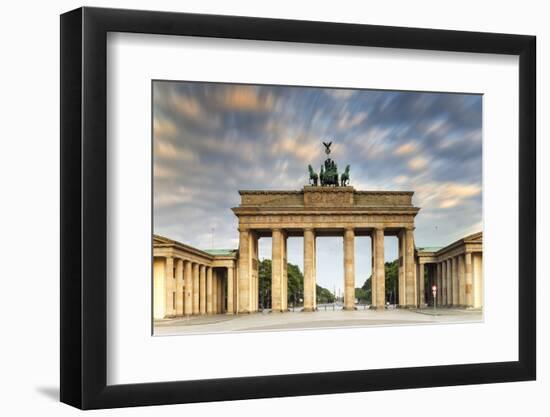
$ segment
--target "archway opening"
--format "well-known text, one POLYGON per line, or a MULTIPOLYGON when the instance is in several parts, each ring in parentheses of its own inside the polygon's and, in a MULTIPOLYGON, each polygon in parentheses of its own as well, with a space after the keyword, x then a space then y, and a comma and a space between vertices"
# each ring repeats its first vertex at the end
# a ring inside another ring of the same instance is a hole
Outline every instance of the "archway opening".
POLYGON ((344 285, 343 254, 343 236, 323 236, 322 234, 317 236, 316 241, 316 298, 318 310, 335 309, 343 309, 344 285))
POLYGON ((287 301, 288 311, 293 312, 299 312, 302 310, 304 303, 304 258, 303 254, 304 250, 304 240, 302 236, 289 236, 287 240, 287 301))

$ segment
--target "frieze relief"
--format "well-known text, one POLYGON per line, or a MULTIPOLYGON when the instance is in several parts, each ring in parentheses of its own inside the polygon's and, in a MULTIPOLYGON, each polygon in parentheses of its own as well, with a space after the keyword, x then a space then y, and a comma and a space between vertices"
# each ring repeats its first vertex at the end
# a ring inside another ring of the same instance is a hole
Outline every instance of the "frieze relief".
POLYGON ((328 192, 308 192, 304 193, 304 204, 307 206, 311 205, 314 206, 323 206, 346 205, 354 205, 353 191, 350 190, 349 192, 336 192, 332 193, 328 192))
POLYGON ((270 228, 277 226, 293 225, 300 226, 310 225, 314 224, 316 227, 346 224, 356 225, 389 224, 394 225, 399 224, 404 226, 409 225, 414 225, 414 215, 287 215, 283 216, 271 215, 253 215, 249 216, 240 216, 240 225, 247 226, 256 225, 258 226, 263 225, 270 228))

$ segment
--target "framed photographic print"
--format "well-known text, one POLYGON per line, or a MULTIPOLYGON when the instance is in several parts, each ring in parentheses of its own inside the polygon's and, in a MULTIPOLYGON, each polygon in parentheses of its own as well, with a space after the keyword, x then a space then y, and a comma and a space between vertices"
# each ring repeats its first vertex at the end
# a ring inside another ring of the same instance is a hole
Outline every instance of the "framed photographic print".
POLYGON ((536 377, 535 256, 536 239, 535 144, 535 38, 531 36, 145 11, 83 8, 61 15, 61 401, 85 409, 531 380, 536 377))

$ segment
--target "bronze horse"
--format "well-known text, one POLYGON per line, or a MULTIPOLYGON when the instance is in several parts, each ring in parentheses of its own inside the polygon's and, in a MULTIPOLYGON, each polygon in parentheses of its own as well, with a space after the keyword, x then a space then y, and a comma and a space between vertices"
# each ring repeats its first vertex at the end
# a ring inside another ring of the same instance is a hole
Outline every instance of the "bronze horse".
POLYGON ((350 171, 350 167, 349 163, 346 167, 345 171, 341 175, 340 185, 342 186, 346 186, 349 184, 350 176, 349 178, 350 171))
POLYGON ((308 165, 309 173, 309 181, 310 185, 317 186, 318 184, 318 175, 313 169, 311 165, 308 165))

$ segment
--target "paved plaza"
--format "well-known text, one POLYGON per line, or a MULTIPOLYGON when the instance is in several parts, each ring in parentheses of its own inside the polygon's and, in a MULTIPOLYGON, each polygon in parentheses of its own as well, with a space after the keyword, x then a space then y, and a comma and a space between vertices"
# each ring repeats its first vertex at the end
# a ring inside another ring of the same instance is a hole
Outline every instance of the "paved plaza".
POLYGON ((325 306, 320 306, 320 310, 315 312, 290 311, 286 313, 272 313, 268 311, 239 315, 226 315, 222 314, 202 316, 179 317, 172 319, 162 319, 154 321, 154 336, 198 334, 199 333, 242 332, 315 329, 376 326, 412 325, 450 323, 480 322, 484 319, 481 310, 477 309, 471 310, 444 308, 435 310, 431 308, 419 309, 403 309, 371 310, 360 305, 356 311, 343 310, 328 304, 325 311, 325 306))

